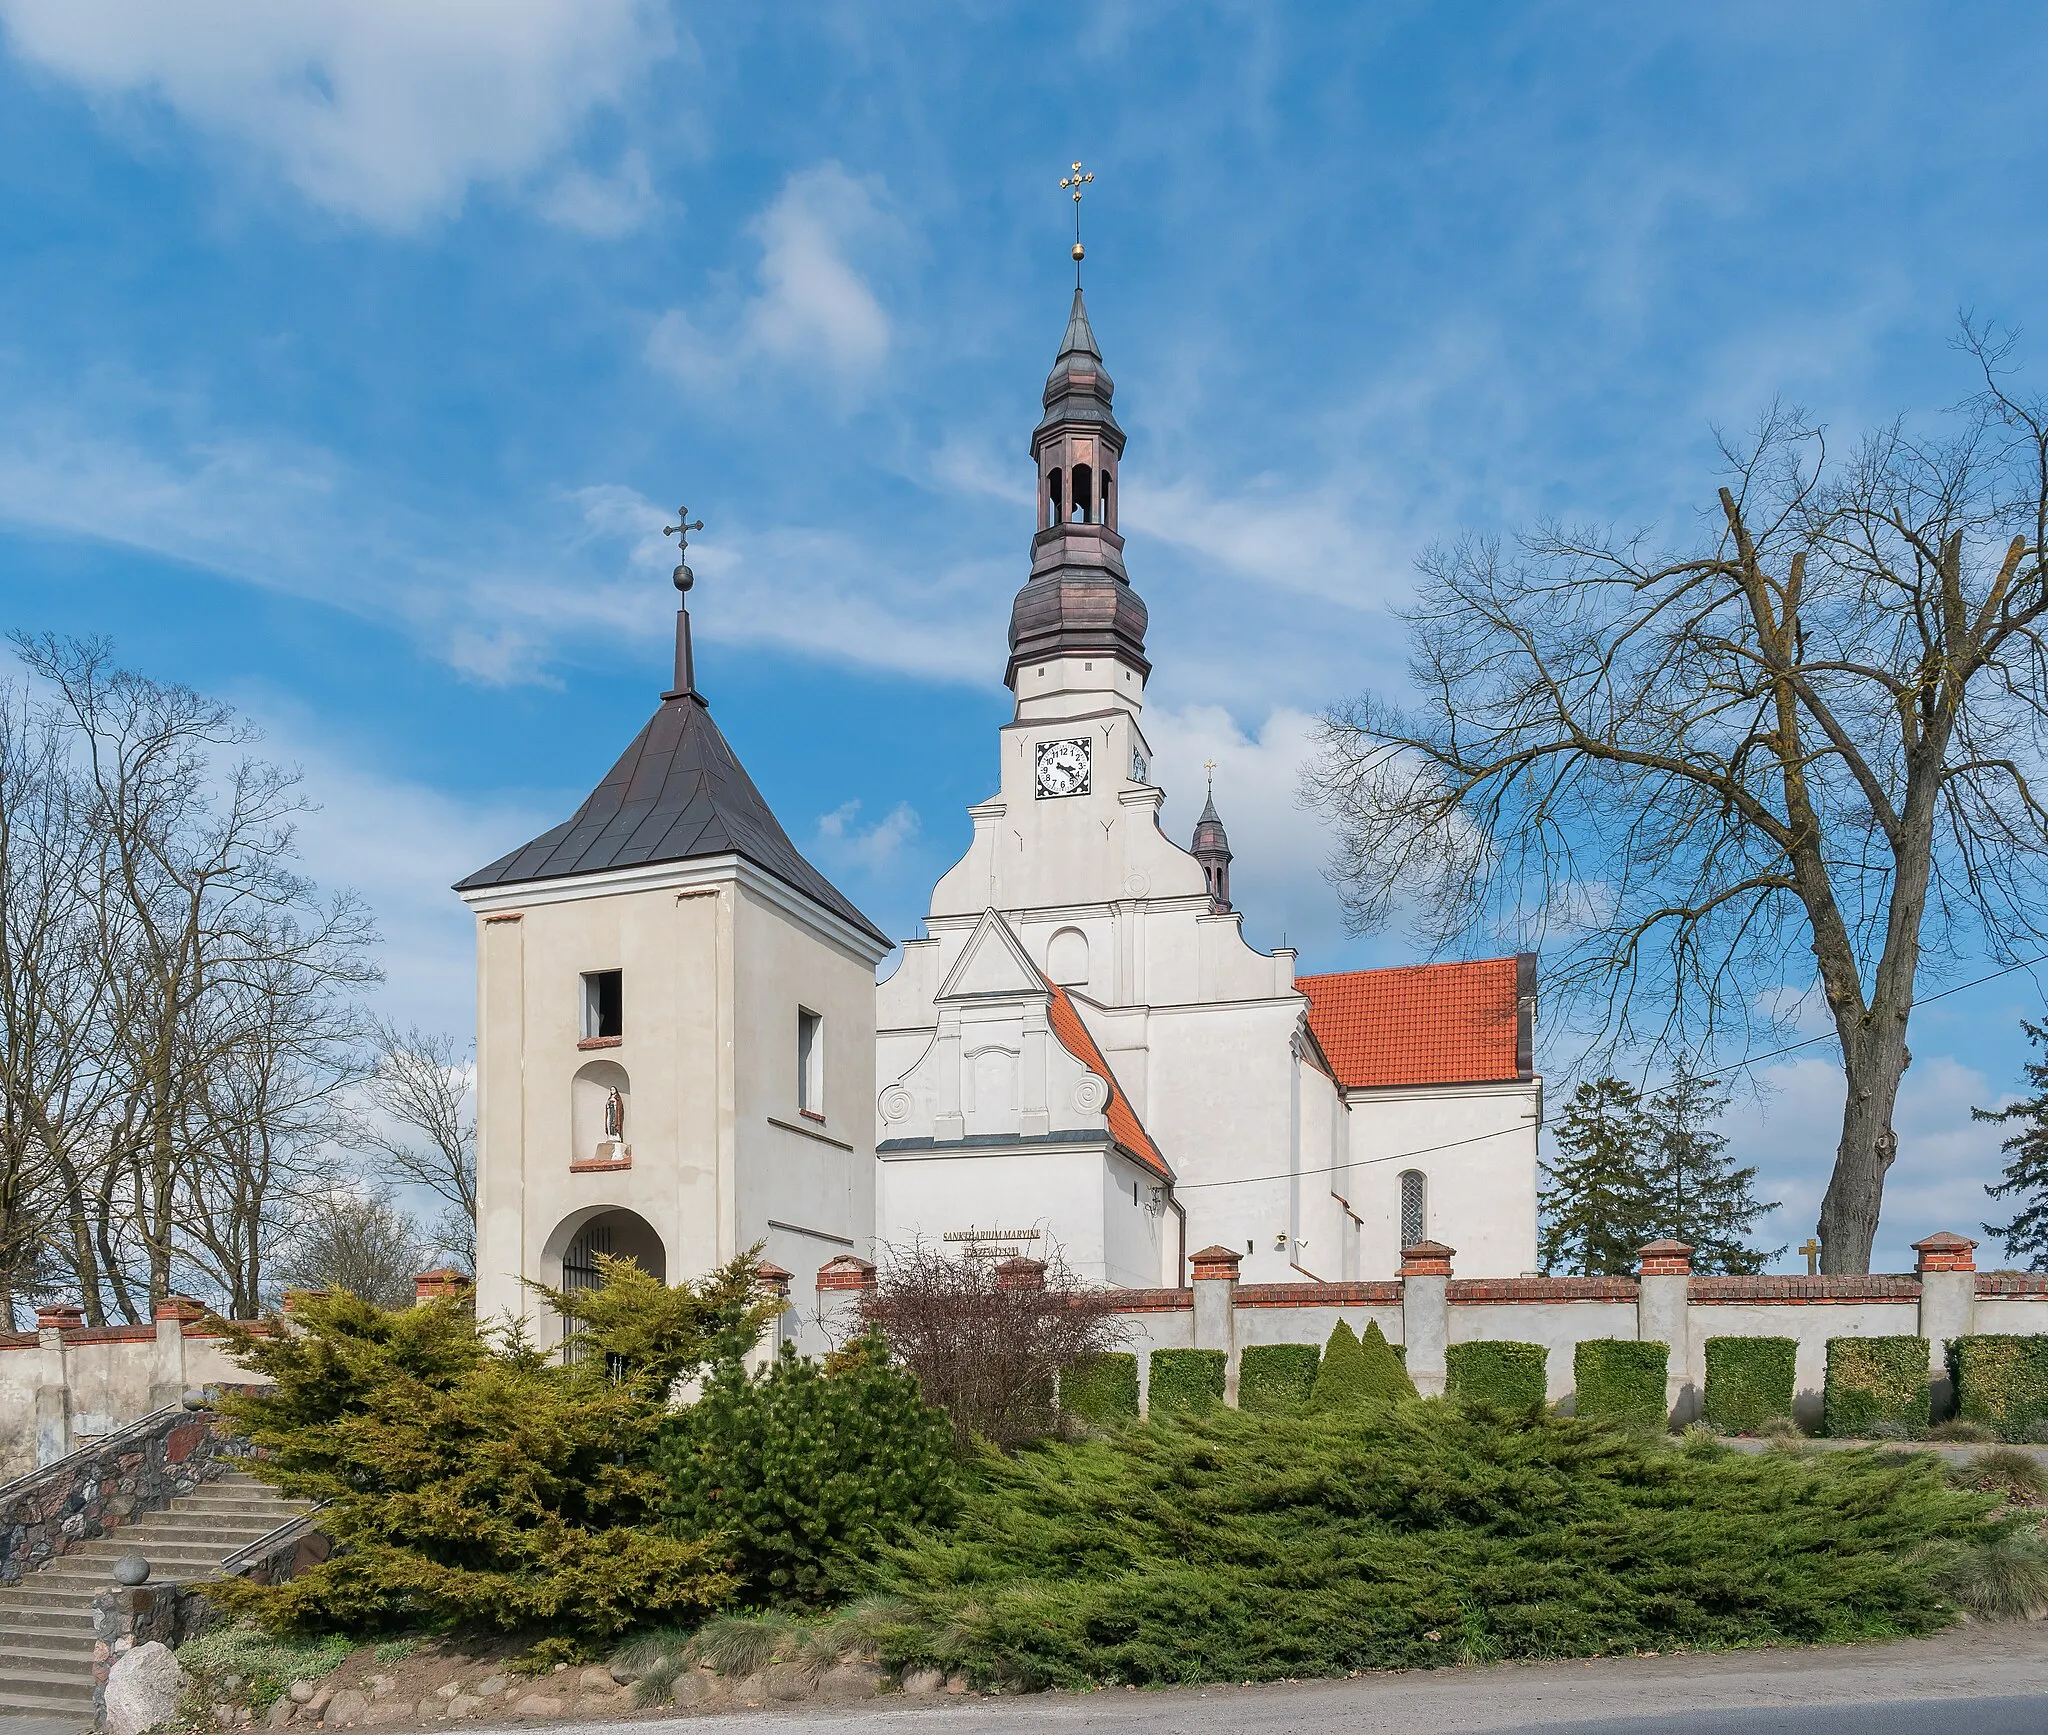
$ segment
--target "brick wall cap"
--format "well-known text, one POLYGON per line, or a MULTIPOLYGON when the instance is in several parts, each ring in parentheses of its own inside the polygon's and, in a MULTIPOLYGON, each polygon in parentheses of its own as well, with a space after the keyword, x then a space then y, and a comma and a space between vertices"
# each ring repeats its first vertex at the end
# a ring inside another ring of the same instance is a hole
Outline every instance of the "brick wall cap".
POLYGON ((1915 1251, 1938 1251, 1973 1250, 1978 1243, 1971 1238, 1952 1232, 1942 1231, 1910 1244, 1915 1251))
POLYGON ((999 1262, 995 1267, 998 1288, 1009 1290, 1043 1289, 1046 1262, 1019 1255, 999 1262))
POLYGON ((208 1311, 204 1304, 192 1297, 173 1293, 155 1301, 152 1310, 152 1320, 176 1319, 182 1321, 191 1321, 204 1318, 208 1311))
POLYGON ((835 1256, 820 1267, 814 1280, 818 1289, 863 1289, 875 1286, 877 1268, 874 1263, 850 1253, 835 1256))
POLYGON ((764 1258, 756 1261, 754 1268, 755 1274, 761 1281, 778 1284, 786 1284, 792 1280, 793 1273, 773 1262, 764 1258))
POLYGON ((416 1274, 415 1283, 427 1282, 452 1283, 467 1286, 471 1281, 470 1274, 455 1267, 440 1267, 416 1274))
POLYGON ((1190 1255, 1191 1260, 1198 1262, 1217 1263, 1225 1262, 1236 1264, 1241 1262, 1243 1255, 1233 1248, 1224 1247, 1219 1244, 1213 1244, 1190 1255))
POLYGON ((1694 1246, 1674 1239, 1665 1238, 1650 1242, 1638 1249, 1639 1257, 1657 1256, 1662 1257, 1690 1257, 1695 1251, 1694 1246))
POLYGON ((66 1330, 81 1326, 85 1316, 83 1308, 75 1304, 65 1303, 52 1303, 38 1306, 36 1316, 38 1330, 53 1329, 66 1330))
POLYGON ((1401 1256, 1405 1259, 1412 1257, 1435 1259, 1447 1259, 1454 1257, 1456 1250, 1450 1246, 1431 1240, 1424 1240, 1401 1248, 1401 1256))

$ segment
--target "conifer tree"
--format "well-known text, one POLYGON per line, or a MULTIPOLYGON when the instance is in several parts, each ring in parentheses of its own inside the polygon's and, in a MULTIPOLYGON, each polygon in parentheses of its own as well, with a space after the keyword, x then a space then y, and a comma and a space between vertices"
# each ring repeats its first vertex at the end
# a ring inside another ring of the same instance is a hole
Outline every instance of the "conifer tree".
MULTIPOLYGON (((1974 1120, 2019 1123, 2019 1130, 2000 1146, 2010 1157, 1999 1182, 1985 1186, 1989 1196, 2014 1200, 2014 1217, 2004 1225, 1983 1224, 1984 1232, 2003 1241, 2008 1259, 2027 1261, 2026 1269, 2048 1272, 2048 1056, 2025 1062, 2024 1075, 2034 1094, 1999 1110, 1971 1109, 1974 1120)), ((2036 1048, 2048 1046, 2048 1027, 2023 1021, 2023 1029, 2036 1048)))
POLYGON ((1672 1238, 1694 1246, 1693 1269, 1706 1273, 1740 1275, 1758 1274, 1785 1249, 1757 1249, 1746 1240, 1756 1219, 1777 1206, 1754 1198, 1755 1166, 1735 1170, 1726 1151, 1728 1139, 1713 1128, 1727 1104, 1726 1090, 1681 1063, 1669 1085, 1648 1100, 1645 1111, 1653 1136, 1645 1182, 1651 1238, 1672 1238))
POLYGON ((1417 1397, 1417 1391, 1400 1358, 1386 1338, 1377 1321, 1371 1321, 1359 1342, 1367 1395, 1375 1398, 1396 1399, 1417 1397))
POLYGON ((1555 1160, 1542 1165, 1540 1258, 1544 1272, 1599 1276, 1633 1274, 1640 1246, 1653 1238, 1654 1217, 1644 1184, 1656 1138, 1640 1092, 1619 1078, 1609 1077, 1580 1084, 1562 1113, 1554 1136, 1555 1160))
POLYGON ((1309 1403, 1310 1409, 1323 1410, 1346 1407, 1364 1401, 1369 1395, 1369 1372, 1359 1340, 1349 1323, 1340 1319, 1333 1330, 1319 1364, 1309 1403))

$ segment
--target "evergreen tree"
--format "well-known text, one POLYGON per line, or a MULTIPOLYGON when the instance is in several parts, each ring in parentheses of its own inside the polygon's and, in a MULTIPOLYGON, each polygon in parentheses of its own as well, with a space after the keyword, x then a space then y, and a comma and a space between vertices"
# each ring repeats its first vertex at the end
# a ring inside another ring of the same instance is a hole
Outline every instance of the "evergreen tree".
POLYGON ((1322 1355, 1309 1400, 1309 1408, 1320 1410, 1343 1408, 1365 1401, 1369 1395, 1370 1371, 1358 1339, 1349 1323, 1340 1319, 1335 1326, 1322 1355))
POLYGON ((1706 1273, 1744 1275, 1759 1273, 1785 1250, 1782 1246, 1766 1251, 1750 1245, 1746 1239, 1756 1219, 1776 1207, 1777 1202, 1759 1202, 1752 1196, 1757 1168, 1732 1169, 1725 1136, 1713 1129, 1728 1103, 1725 1090, 1681 1063, 1669 1085, 1647 1101, 1646 1114, 1653 1136, 1645 1185, 1652 1237, 1676 1239, 1694 1246, 1693 1269, 1706 1273))
POLYGON ((1400 1358, 1385 1337, 1377 1321, 1372 1321, 1359 1342, 1368 1393, 1373 1397, 1393 1399, 1417 1397, 1417 1391, 1400 1358))
POLYGON ((1638 1248, 1656 1236, 1646 1183, 1657 1140, 1640 1092, 1616 1077, 1581 1083, 1562 1112, 1554 1137, 1555 1159, 1543 1165, 1539 1204, 1543 1219, 1539 1250, 1543 1271, 1586 1275, 1627 1275, 1636 1271, 1638 1248))
MULTIPOLYGON (((1999 1183, 1986 1185, 1986 1193, 1995 1198, 2012 1198, 2017 1208, 2012 1219, 2004 1225, 1983 1224, 1984 1232, 2003 1241, 2009 1260, 2025 1259, 2029 1270, 2048 1271, 2048 1057, 2026 1062, 2023 1074, 2035 1093, 2000 1110, 1971 1109, 1974 1120, 2020 1123, 2020 1129, 2000 1147, 2011 1156, 1999 1183)), ((2048 1027, 2023 1021, 2023 1029, 2037 1048, 2048 1044, 2048 1027)))

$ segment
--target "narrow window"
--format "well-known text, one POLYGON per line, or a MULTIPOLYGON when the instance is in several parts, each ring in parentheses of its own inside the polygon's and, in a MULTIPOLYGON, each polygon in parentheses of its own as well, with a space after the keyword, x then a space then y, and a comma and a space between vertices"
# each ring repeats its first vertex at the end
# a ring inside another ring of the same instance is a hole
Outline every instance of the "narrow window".
POLYGON ((1086 523, 1090 519, 1091 471, 1089 465, 1077 464, 1072 469, 1072 493, 1071 516, 1073 521, 1086 523))
POLYGON ((1401 1202, 1401 1246, 1406 1249, 1427 1239, 1426 1180, 1421 1172, 1410 1170, 1400 1174, 1401 1202))
POLYGON ((1113 528, 1114 524, 1112 501, 1113 479, 1106 473, 1100 482, 1100 508, 1098 516, 1099 522, 1113 528))
POLYGON ((823 1120, 823 1048, 821 1015, 799 1007, 797 1019, 797 1091, 799 1112, 812 1118, 823 1120))
POLYGON ((1056 468, 1050 472, 1048 490, 1048 512, 1047 523, 1049 527, 1058 525, 1062 521, 1063 511, 1063 496, 1062 471, 1056 468))
POLYGON ((618 970, 584 973, 581 978, 583 996, 582 1007, 582 1035, 584 1040, 617 1039, 622 1036, 622 972, 618 970))

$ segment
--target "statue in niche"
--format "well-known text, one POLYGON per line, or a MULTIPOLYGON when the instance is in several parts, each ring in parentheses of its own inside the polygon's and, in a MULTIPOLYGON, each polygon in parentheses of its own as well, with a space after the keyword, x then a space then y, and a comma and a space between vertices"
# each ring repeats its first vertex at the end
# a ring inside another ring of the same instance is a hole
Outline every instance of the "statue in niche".
POLYGON ((603 1116, 604 1138, 606 1142, 615 1144, 623 1141, 624 1133, 625 1103, 621 1093, 615 1085, 608 1092, 605 1103, 603 1116))

